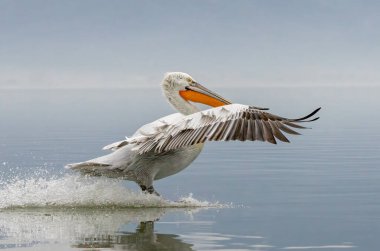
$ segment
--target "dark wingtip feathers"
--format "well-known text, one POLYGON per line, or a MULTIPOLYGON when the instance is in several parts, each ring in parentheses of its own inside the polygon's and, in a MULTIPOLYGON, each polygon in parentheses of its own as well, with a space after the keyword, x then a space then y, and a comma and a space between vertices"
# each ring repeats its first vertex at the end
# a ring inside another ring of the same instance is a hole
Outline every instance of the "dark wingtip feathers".
POLYGON ((309 120, 306 119, 310 118, 316 114, 321 108, 322 107, 319 107, 309 114, 303 117, 296 119, 292 119, 288 121, 295 122, 311 122, 316 120, 320 118, 319 117, 309 120))

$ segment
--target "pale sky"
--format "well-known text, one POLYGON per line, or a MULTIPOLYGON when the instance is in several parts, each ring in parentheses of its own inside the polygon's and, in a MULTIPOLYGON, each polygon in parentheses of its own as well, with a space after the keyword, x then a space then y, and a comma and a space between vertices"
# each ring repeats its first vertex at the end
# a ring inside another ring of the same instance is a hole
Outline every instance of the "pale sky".
POLYGON ((294 86, 337 85, 341 86, 360 85, 380 85, 380 1, 340 0, 309 0, 217 1, 180 1, 64 0, 0 0, 0 88, 113 88, 141 86, 158 87, 164 73, 170 71, 180 71, 187 72, 200 82, 210 87, 223 86, 294 86))

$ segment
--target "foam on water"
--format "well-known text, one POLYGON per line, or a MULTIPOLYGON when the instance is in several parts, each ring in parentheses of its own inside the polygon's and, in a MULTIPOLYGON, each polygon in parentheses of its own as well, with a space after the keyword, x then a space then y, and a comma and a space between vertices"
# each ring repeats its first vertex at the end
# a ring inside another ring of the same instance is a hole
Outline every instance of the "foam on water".
POLYGON ((178 201, 170 201, 158 196, 146 194, 139 192, 134 192, 123 186, 122 181, 111 179, 96 177, 85 177, 78 175, 66 175, 62 177, 44 178, 31 178, 23 179, 15 178, 0 185, 0 209, 23 207, 129 207, 133 208, 148 207, 179 207, 223 207, 227 206, 216 202, 200 201, 192 197, 192 194, 178 199, 178 201))

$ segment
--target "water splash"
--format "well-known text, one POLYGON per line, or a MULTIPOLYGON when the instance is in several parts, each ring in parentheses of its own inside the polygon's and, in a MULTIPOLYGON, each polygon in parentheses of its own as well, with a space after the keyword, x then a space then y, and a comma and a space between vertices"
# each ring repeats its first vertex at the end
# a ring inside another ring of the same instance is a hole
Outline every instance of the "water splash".
POLYGON ((200 201, 192 197, 192 194, 181 198, 177 201, 170 201, 163 198, 152 195, 132 191, 124 186, 122 181, 98 177, 86 177, 78 175, 66 175, 62 177, 38 178, 31 178, 23 179, 15 178, 0 184, 0 209, 13 208, 52 207, 99 207, 152 208, 179 207, 177 208, 196 207, 223 207, 228 206, 216 202, 200 201))

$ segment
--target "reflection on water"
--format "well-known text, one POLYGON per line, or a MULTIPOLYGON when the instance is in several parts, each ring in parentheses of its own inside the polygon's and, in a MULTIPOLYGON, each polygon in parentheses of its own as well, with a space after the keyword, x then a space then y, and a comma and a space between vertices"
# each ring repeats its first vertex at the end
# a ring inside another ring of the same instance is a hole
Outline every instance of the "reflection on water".
MULTIPOLYGON (((185 243, 179 239, 177 235, 165 234, 158 234, 154 232, 154 221, 156 221, 168 211, 175 211, 175 209, 154 208, 146 209, 67 209, 63 210, 51 209, 22 209, 4 210, 0 212, 0 247, 3 248, 41 246, 53 246, 57 244, 65 244, 74 248, 108 248, 120 250, 170 250, 170 247, 178 247, 178 250, 191 250, 191 245, 185 243), (138 227, 133 231, 128 231, 128 228, 137 224, 138 222, 138 227)), ((181 211, 191 213, 191 210, 181 211)))
POLYGON ((192 250, 192 244, 185 243, 180 239, 178 235, 166 234, 154 233, 154 221, 148 221, 139 223, 138 226, 134 232, 118 232, 113 235, 106 235, 91 237, 86 237, 77 240, 77 244, 73 245, 73 247, 82 248, 108 248, 118 250, 139 250, 143 251, 158 250, 192 250))
MULTIPOLYGON (((307 246, 293 246, 277 247, 264 236, 258 235, 245 235, 225 234, 211 231, 214 227, 215 221, 196 220, 192 217, 201 211, 218 209, 194 208, 190 209, 168 208, 148 208, 120 209, 104 208, 100 209, 90 208, 68 208, 64 209, 52 208, 20 208, 18 209, 4 209, 0 211, 0 249, 9 249, 16 250, 22 248, 28 248, 36 250, 53 250, 83 249, 98 250, 131 250, 147 251, 156 250, 175 250, 179 251, 194 250, 271 250, 275 249, 292 250, 327 249, 331 250, 340 249, 347 249, 356 247, 350 243, 343 243, 331 245, 307 246), (182 220, 160 221, 167 214, 177 214, 182 219, 188 217, 187 221, 182 220), (185 227, 177 232, 172 229, 179 226, 185 227), (155 226, 159 226, 159 230, 155 230, 155 226), (190 230, 186 230, 188 225, 190 230)), ((250 225, 242 225, 241 228, 250 228, 250 225)))
POLYGON ((0 249, 30 248, 39 250, 44 249, 55 249, 59 250, 76 249, 137 250, 143 251, 160 250, 211 250, 230 247, 236 250, 245 250, 249 247, 259 250, 270 248, 274 246, 263 244, 263 236, 250 236, 226 234, 211 232, 176 233, 166 233, 165 226, 191 225, 196 228, 211 227, 215 222, 205 221, 168 221, 160 222, 160 218, 169 213, 187 214, 190 218, 200 210, 208 210, 206 209, 146 208, 134 209, 110 209, 68 208, 64 209, 50 208, 33 208, 23 209, 7 209, 0 211, 0 249), (161 226, 161 232, 155 230, 155 225, 161 226))
POLYGON ((51 208, 30 208, 26 209, 7 209, 0 211, 0 249, 28 247, 40 250, 53 248, 58 250, 77 249, 141 250, 211 250, 223 248, 232 248, 236 250, 244 250, 248 247, 257 250, 267 249, 274 246, 266 244, 265 237, 215 233, 206 231, 213 227, 214 222, 193 220, 192 216, 202 210, 210 210, 205 208, 191 209, 165 208, 108 209, 70 208, 63 209, 51 208), (182 219, 189 216, 190 220, 159 221, 166 213, 179 214, 182 219), (204 229, 205 232, 173 232, 173 226, 186 226, 187 224, 192 229, 204 229), (158 224, 161 230, 154 230, 158 224), (167 227, 172 230, 167 231, 167 227))

